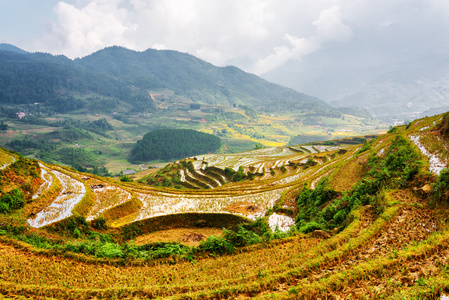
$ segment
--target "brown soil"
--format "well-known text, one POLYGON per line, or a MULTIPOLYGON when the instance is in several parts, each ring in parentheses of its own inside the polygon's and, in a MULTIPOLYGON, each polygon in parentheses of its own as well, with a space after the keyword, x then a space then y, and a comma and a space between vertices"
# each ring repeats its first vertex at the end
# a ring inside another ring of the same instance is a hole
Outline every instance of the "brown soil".
POLYGON ((135 244, 140 245, 157 242, 179 242, 182 244, 190 246, 198 246, 201 241, 206 239, 210 236, 221 236, 223 233, 222 229, 214 228, 180 228, 176 229, 172 229, 154 232, 146 235, 140 236, 135 239, 135 244))
POLYGON ((357 181, 361 179, 364 173, 364 169, 367 159, 367 155, 363 155, 354 160, 350 161, 346 164, 333 176, 332 183, 333 188, 337 191, 348 191, 357 181))
POLYGON ((240 203, 236 203, 226 206, 224 210, 235 213, 240 213, 246 215, 253 214, 257 212, 261 212, 262 208, 253 203, 245 202, 238 202, 240 203))

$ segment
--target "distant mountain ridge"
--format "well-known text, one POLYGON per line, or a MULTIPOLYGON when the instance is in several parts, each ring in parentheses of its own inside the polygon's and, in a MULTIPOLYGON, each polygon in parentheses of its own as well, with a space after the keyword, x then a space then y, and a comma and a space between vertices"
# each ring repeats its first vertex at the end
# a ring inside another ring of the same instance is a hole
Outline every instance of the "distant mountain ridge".
POLYGON ((24 50, 13 45, 4 43, 0 43, 0 51, 7 51, 14 52, 22 54, 24 54, 28 53, 28 52, 24 50))
MULTIPOLYGON (((317 107, 330 109, 329 105, 318 99, 272 83, 234 67, 217 67, 191 55, 174 51, 149 49, 142 52, 135 51, 116 46, 103 49, 83 58, 73 60, 61 55, 55 56, 50 54, 21 52, 16 46, 4 44, 0 52, 0 104, 47 102, 59 105, 59 112, 65 112, 92 105, 91 99, 95 96, 97 100, 104 97, 116 102, 124 101, 138 111, 153 110, 155 106, 147 91, 157 89, 167 89, 198 103, 221 105, 244 105, 259 111, 272 112, 284 112, 294 110, 309 110, 317 107), (138 101, 137 108, 133 101, 138 101), (72 102, 77 102, 74 106, 72 102)), ((102 106, 111 109, 107 104, 102 106)))
POLYGON ((75 63, 89 70, 109 75, 133 84, 141 88, 168 88, 196 102, 211 104, 222 104, 231 105, 235 103, 249 106, 256 109, 268 111, 289 110, 293 108, 301 109, 310 105, 327 106, 324 102, 318 99, 279 85, 271 83, 255 75, 247 73, 233 66, 218 67, 188 54, 170 50, 157 50, 151 49, 141 52, 133 51, 122 47, 114 46, 96 52, 81 59, 76 59, 75 63))
POLYGON ((318 97, 336 106, 354 106, 366 109, 375 116, 386 118, 393 118, 414 119, 432 112, 439 113, 446 111, 449 104, 449 56, 445 54, 427 56, 391 63, 375 60, 371 61, 367 60, 366 64, 360 64, 359 60, 340 55, 340 60, 336 59, 332 52, 318 52, 306 57, 300 62, 292 61, 262 76, 266 79, 318 97))
POLYGON ((103 107, 107 109, 119 106, 119 102, 129 103, 137 110, 142 111, 155 109, 151 99, 145 91, 132 88, 114 78, 83 69, 64 56, 55 56, 40 53, 32 54, 24 54, 8 51, 0 51, 0 104, 5 104, 10 106, 32 104, 38 103, 55 112, 65 113, 83 108, 93 112, 98 111, 103 107))

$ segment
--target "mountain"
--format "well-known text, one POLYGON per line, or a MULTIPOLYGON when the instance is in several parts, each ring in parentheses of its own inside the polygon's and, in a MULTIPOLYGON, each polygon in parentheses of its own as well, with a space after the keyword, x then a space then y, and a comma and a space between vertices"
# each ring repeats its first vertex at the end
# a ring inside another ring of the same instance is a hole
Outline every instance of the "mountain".
POLYGON ((392 63, 387 62, 383 59, 376 59, 368 60, 363 63, 356 59, 352 59, 339 54, 341 59, 333 62, 330 57, 335 57, 328 53, 316 53, 305 58, 300 62, 292 61, 277 69, 263 75, 266 79, 304 92, 318 97, 337 106, 355 106, 366 109, 375 116, 392 119, 397 118, 410 119, 425 115, 427 111, 444 112, 449 104, 449 55, 436 55, 420 57, 392 63))
POLYGON ((300 109, 307 108, 311 106, 327 106, 324 102, 318 99, 279 85, 271 83, 255 75, 247 73, 233 66, 217 67, 191 55, 169 50, 157 50, 151 49, 141 52, 137 52, 120 47, 114 46, 99 51, 83 58, 75 60, 76 64, 89 70, 108 75, 145 89, 160 88, 167 88, 196 102, 210 104, 223 104, 228 105, 237 104, 246 105, 258 110, 269 111, 287 111, 293 108, 300 109))
POLYGON ((28 53, 28 52, 13 45, 4 43, 1 43, 0 46, 0 51, 7 51, 14 52, 22 54, 28 53))
MULTIPOLYGON (((146 112, 154 111, 156 106, 148 93, 149 90, 170 90, 179 95, 198 103, 218 105, 238 105, 265 112, 310 111, 315 109, 329 111, 331 107, 321 100, 267 81, 255 75, 247 73, 233 66, 218 67, 188 54, 172 51, 150 49, 139 52, 115 46, 101 50, 83 58, 73 60, 61 55, 56 56, 45 53, 20 53, 7 50, 0 50, 0 104, 22 104, 39 103, 56 112, 85 111, 98 111, 104 109, 108 112, 115 111, 120 107, 128 111, 131 104, 133 111, 146 112), (128 105, 119 105, 124 102, 128 105), (95 101, 100 102, 94 105, 95 101)), ((5 45, 4 49, 17 49, 13 46, 5 45)))
POLYGON ((445 109, 449 104, 449 56, 430 56, 396 64, 390 66, 381 74, 367 81, 361 86, 356 87, 346 95, 332 102, 334 104, 351 106, 357 103, 366 108, 374 114, 380 116, 392 117, 413 118, 428 110, 441 108, 445 109))
POLYGON ((24 105, 38 103, 45 106, 47 110, 64 113, 81 109, 96 111, 103 109, 111 109, 123 102, 128 103, 133 106, 136 111, 153 110, 154 106, 147 92, 130 86, 114 78, 97 73, 88 71, 81 67, 76 66, 73 61, 64 56, 53 56, 49 54, 38 53, 34 54, 24 54, 8 51, 0 51, 0 104, 11 106, 18 105, 24 105))

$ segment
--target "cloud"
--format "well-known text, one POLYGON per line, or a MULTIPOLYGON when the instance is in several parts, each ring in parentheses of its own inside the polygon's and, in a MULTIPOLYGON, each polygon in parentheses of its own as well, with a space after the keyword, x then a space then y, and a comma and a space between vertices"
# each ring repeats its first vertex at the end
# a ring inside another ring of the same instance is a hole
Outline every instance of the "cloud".
POLYGON ((74 57, 84 55, 109 45, 113 45, 117 44, 124 45, 133 45, 126 40, 126 33, 137 30, 137 25, 126 21, 129 16, 128 10, 118 7, 121 1, 117 0, 110 1, 104 0, 98 0, 94 1, 79 1, 79 3, 85 3, 80 9, 75 6, 64 2, 59 2, 53 10, 57 16, 57 22, 52 24, 49 34, 44 41, 70 57, 74 57))
POLYGON ((314 39, 321 43, 336 41, 344 41, 349 39, 353 36, 353 32, 350 27, 344 24, 342 20, 342 15, 339 6, 333 6, 323 10, 320 14, 318 19, 312 23, 317 27, 317 33, 314 39))
POLYGON ((285 40, 289 43, 286 45, 278 46, 274 48, 272 53, 265 57, 260 59, 255 65, 253 71, 257 74, 262 74, 282 65, 289 60, 293 58, 298 59, 319 49, 320 45, 314 41, 314 39, 299 38, 285 34, 285 40))
POLYGON ((364 47, 372 51, 383 50, 391 56, 405 48, 411 52, 416 51, 410 46, 419 39, 419 46, 426 45, 426 51, 448 43, 445 34, 449 28, 449 1, 445 0, 356 0, 244 0, 65 0, 58 2, 54 9, 55 20, 48 26, 48 35, 37 38, 39 50, 55 53, 62 53, 72 58, 83 56, 110 45, 120 45, 136 50, 144 50, 151 47, 159 49, 172 49, 192 54, 217 65, 225 65, 231 62, 238 62, 249 71, 262 74, 281 66, 291 59, 302 60, 312 53, 340 45, 348 45, 349 52, 353 47, 360 49, 364 47))
POLYGON ((273 69, 282 65, 290 59, 295 59, 299 60, 303 57, 320 49, 324 43, 333 42, 341 42, 350 39, 353 35, 352 30, 342 22, 342 16, 339 7, 335 6, 321 10, 317 20, 311 23, 316 27, 316 33, 310 37, 307 38, 303 37, 301 38, 293 36, 289 34, 285 34, 284 39, 288 44, 275 47, 272 53, 265 57, 258 60, 253 71, 257 74, 263 74, 273 69))

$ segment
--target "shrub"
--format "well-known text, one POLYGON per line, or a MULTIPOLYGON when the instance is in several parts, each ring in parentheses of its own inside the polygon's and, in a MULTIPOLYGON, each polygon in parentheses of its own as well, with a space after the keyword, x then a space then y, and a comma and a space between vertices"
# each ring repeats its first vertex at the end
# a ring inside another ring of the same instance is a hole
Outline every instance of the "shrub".
POLYGON ((91 225, 94 229, 101 230, 106 230, 107 228, 107 223, 106 225, 107 220, 104 217, 100 216, 100 217, 96 219, 91 221, 91 225))
POLYGON ((261 240, 260 236, 258 235, 254 232, 250 230, 245 229, 243 226, 238 226, 238 227, 237 231, 226 230, 225 228, 224 232, 224 236, 225 240, 237 247, 240 247, 248 245, 252 245, 260 242, 261 240))
POLYGON ((104 258, 118 258, 122 257, 123 253, 123 252, 119 245, 118 245, 114 243, 106 243, 99 247, 99 248, 96 253, 96 256, 104 258))
POLYGON ((227 253, 231 254, 234 253, 234 245, 226 240, 224 237, 220 237, 210 236, 209 238, 205 240, 200 242, 198 249, 202 250, 204 252, 208 251, 214 253, 223 254, 227 253))
POLYGON ((25 203, 24 196, 22 191, 16 188, 10 192, 3 195, 0 199, 0 213, 9 213, 12 211, 23 207, 25 203))
POLYGON ((121 175, 119 178, 121 182, 133 182, 133 180, 127 175, 121 175))
POLYGON ((312 232, 316 230, 321 230, 322 228, 322 226, 318 223, 314 221, 313 221, 304 225, 299 228, 299 231, 303 233, 308 233, 312 232))
POLYGON ((370 149, 371 149, 372 143, 373 145, 374 140, 373 140, 368 141, 370 142, 366 141, 365 142, 361 149, 357 151, 357 154, 362 153, 370 149))
POLYGON ((437 202, 446 201, 449 199, 449 169, 443 169, 440 173, 440 174, 437 181, 434 185, 432 191, 432 196, 434 201, 439 201, 437 202))
POLYGON ((243 167, 239 167, 238 171, 233 175, 232 179, 234 182, 243 181, 246 177, 246 175, 245 175, 243 167))

